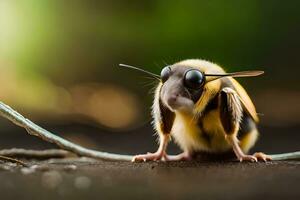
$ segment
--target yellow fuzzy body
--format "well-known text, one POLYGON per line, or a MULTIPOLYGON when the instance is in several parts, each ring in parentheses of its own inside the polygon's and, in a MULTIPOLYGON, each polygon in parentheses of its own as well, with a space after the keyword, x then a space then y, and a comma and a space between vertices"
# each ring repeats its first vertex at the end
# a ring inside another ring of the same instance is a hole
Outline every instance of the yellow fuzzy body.
POLYGON ((245 135, 245 137, 240 141, 240 145, 241 149, 245 152, 249 152, 249 150, 253 147, 257 140, 259 135, 259 133, 257 129, 256 129, 254 130, 253 130, 245 135))
MULTIPOLYGON (((203 113, 205 109, 211 100, 216 97, 222 88, 221 80, 214 80, 216 81, 209 82, 204 86, 202 95, 195 105, 193 112, 187 113, 176 111, 175 113, 175 117, 171 131, 171 135, 183 151, 193 152, 197 152, 201 151, 218 153, 230 151, 232 148, 226 139, 226 134, 223 128, 220 117, 220 111, 219 107, 208 112, 203 113), (202 127, 199 126, 199 119, 202 120, 202 127)), ((174 64, 184 67, 187 66, 196 68, 205 73, 224 73, 223 69, 217 65, 207 61, 195 59, 196 60, 188 60, 174 64)), ((254 105, 244 89, 234 79, 230 79, 243 104, 243 108, 251 115, 256 123, 258 120, 254 105)), ((255 143, 258 136, 258 132, 256 128, 245 134, 244 135, 240 142, 241 149, 246 153, 255 143)), ((153 107, 154 125, 159 135, 167 134, 161 132, 160 125, 160 118, 161 118, 158 106, 158 100, 160 96, 160 90, 162 85, 161 82, 157 88, 153 107)), ((233 136, 237 136, 238 130, 236 130, 233 136)))
POLYGON ((202 136, 203 132, 199 127, 193 116, 177 113, 171 133, 172 137, 175 139, 176 143, 180 146, 182 150, 190 152, 206 151, 207 152, 224 152, 230 150, 230 144, 226 141, 224 132, 219 119, 217 118, 218 113, 215 111, 210 113, 204 117, 204 128, 206 133, 213 139, 209 142, 202 136))
MULTIPOLYGON (((200 151, 215 153, 219 153, 226 152, 231 150, 231 146, 226 139, 226 134, 223 129, 219 116, 219 110, 215 110, 206 114, 203 118, 203 128, 206 134, 208 134, 211 139, 209 142, 203 136, 203 131, 199 127, 194 117, 188 114, 180 113, 176 113, 176 116, 171 133, 171 135, 183 151, 194 152, 202 152, 200 151)), ((257 139, 258 135, 258 131, 255 129, 245 135, 240 142, 241 149, 245 152, 249 151, 251 147, 253 147, 257 139)))

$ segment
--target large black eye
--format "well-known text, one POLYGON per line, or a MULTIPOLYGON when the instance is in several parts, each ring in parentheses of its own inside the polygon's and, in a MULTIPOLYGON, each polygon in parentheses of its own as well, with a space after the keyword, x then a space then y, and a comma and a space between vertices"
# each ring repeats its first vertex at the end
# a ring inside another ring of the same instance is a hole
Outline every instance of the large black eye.
POLYGON ((164 84, 165 80, 166 82, 167 80, 168 79, 170 75, 171 69, 168 65, 167 67, 164 67, 161 72, 161 79, 164 84))
POLYGON ((202 73, 198 70, 191 69, 186 72, 184 78, 184 83, 186 87, 193 89, 198 89, 203 85, 205 81, 205 77, 203 73, 202 73))

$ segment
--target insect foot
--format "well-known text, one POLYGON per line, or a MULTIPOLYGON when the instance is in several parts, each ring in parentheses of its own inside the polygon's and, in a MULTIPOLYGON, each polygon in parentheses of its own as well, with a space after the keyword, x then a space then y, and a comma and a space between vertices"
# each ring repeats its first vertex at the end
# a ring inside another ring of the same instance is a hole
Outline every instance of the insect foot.
POLYGON ((138 162, 155 161, 164 161, 165 154, 166 153, 162 152, 148 153, 150 152, 146 153, 148 154, 143 154, 137 155, 133 157, 132 162, 138 162))
POLYGON ((258 160, 266 162, 269 161, 273 160, 272 159, 271 157, 261 152, 258 152, 252 155, 258 159, 258 160))
POLYGON ((244 155, 240 157, 239 160, 241 162, 245 161, 256 162, 258 161, 256 157, 251 155, 244 155))

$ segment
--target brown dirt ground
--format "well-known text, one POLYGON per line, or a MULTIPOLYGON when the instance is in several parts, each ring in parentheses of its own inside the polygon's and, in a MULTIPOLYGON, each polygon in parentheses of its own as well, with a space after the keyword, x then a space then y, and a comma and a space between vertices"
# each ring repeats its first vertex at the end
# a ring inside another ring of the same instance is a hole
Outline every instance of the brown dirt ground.
MULTIPOLYGON (((292 161, 260 163, 242 163, 231 161, 201 159, 197 161, 185 162, 163 163, 152 162, 146 163, 112 162, 108 161, 84 162, 68 160, 55 160, 50 164, 45 165, 45 161, 25 161, 32 165, 40 165, 40 169, 32 170, 25 170, 15 166, 0 162, 0 199, 74 199, 154 199, 249 199, 300 199, 300 161, 292 161)), ((85 136, 99 142, 97 148, 113 152, 136 154, 142 152, 150 151, 156 149, 155 140, 152 136, 151 127, 144 127, 137 131, 125 133, 100 133, 99 129, 64 125, 55 127, 54 132, 64 132, 66 138, 70 133, 75 134, 89 133, 85 136)), ((285 128, 264 128, 260 142, 255 149, 272 153, 299 150, 299 136, 297 127, 285 128)), ((12 126, 4 130, 3 138, 0 142, 1 148, 19 147, 39 149, 54 147, 25 134, 23 130, 12 126)), ((179 152, 173 145, 170 152, 179 152)))

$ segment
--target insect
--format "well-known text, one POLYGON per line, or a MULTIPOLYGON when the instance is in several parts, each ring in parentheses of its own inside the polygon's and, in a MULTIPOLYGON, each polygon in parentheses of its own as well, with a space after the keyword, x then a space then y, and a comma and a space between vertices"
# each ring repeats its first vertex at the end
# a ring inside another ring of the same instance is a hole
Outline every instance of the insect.
POLYGON ((189 59, 164 67, 161 72, 160 76, 144 70, 128 65, 120 64, 120 66, 136 69, 144 72, 159 79, 160 80, 155 92, 154 100, 152 109, 153 123, 159 139, 159 149, 154 153, 149 153, 134 156, 133 161, 147 161, 158 160, 173 161, 188 160, 192 159, 194 154, 198 152, 223 153, 233 151, 239 161, 249 161, 253 162, 271 160, 271 157, 262 153, 248 154, 249 150, 253 147, 258 137, 257 124, 259 120, 255 107, 244 88, 233 77, 249 77, 258 76, 264 73, 263 71, 247 71, 231 73, 227 73, 219 66, 215 64, 204 60, 196 59, 189 59), (166 150, 169 142, 172 137, 183 151, 180 155, 167 155, 166 150))

